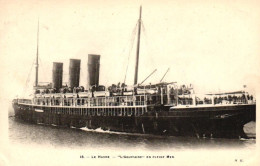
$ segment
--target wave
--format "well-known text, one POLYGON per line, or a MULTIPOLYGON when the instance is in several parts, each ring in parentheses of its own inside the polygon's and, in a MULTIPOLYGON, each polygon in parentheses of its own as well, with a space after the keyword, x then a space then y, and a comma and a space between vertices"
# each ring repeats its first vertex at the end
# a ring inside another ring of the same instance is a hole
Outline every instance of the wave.
POLYGON ((152 134, 133 133, 121 132, 106 130, 101 129, 103 128, 91 129, 90 129, 86 127, 83 127, 79 129, 81 130, 91 132, 103 133, 114 134, 123 135, 127 135, 142 136, 147 136, 152 134))
POLYGON ((238 140, 245 141, 252 140, 256 140, 255 136, 254 138, 241 138, 238 140))
POLYGON ((94 129, 90 129, 86 127, 79 128, 82 129, 80 130, 94 132, 103 133, 118 134, 128 134, 130 133, 121 132, 117 132, 108 130, 104 130, 100 128, 94 129))

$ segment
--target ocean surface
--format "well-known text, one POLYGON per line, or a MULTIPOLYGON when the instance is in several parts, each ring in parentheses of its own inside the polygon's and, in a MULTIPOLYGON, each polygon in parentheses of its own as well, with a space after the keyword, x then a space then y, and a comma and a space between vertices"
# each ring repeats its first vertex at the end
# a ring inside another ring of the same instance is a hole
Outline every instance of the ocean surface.
MULTIPOLYGON (((236 139, 204 138, 182 137, 133 134, 114 132, 104 131, 100 129, 92 130, 84 128, 80 129, 70 128, 63 128, 55 126, 49 126, 41 124, 31 124, 15 118, 13 110, 9 107, 8 128, 9 146, 7 148, 11 154, 11 163, 18 163, 28 165, 28 160, 33 166, 36 162, 39 166, 48 160, 54 165, 59 165, 58 160, 66 165, 76 163, 80 165, 85 165, 90 162, 93 163, 112 162, 119 163, 121 162, 126 163, 132 161, 142 162, 150 164, 154 164, 157 162, 171 162, 176 164, 180 164, 184 162, 197 162, 202 161, 208 164, 211 162, 221 162, 223 166, 227 163, 232 165, 237 163, 244 164, 248 162, 254 162, 254 158, 256 149, 256 139, 236 139)), ((248 124, 246 129, 252 136, 252 131, 255 131, 255 122, 248 124)))

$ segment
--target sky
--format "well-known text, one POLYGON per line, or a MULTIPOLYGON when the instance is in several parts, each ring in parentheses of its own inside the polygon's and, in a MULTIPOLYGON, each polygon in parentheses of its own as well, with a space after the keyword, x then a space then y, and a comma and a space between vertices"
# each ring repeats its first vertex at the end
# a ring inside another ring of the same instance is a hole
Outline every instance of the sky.
POLYGON ((36 54, 37 36, 37 23, 39 17, 39 51, 40 61, 39 82, 52 82, 52 62, 63 62, 64 82, 68 82, 69 59, 81 59, 81 70, 80 85, 87 86, 87 54, 101 54, 100 84, 109 86, 114 83, 123 82, 126 74, 126 84, 132 85, 134 80, 134 71, 136 47, 136 26, 139 15, 139 8, 142 4, 142 19, 141 44, 138 82, 143 81, 153 70, 158 69, 144 84, 159 82, 168 68, 170 69, 163 81, 175 81, 179 84, 193 85, 196 93, 242 90, 244 84, 254 94, 260 79, 259 58, 260 34, 259 26, 260 14, 259 6, 256 1, 203 1, 199 0, 189 1, 175 1, 163 0, 159 1, 137 0, 121 1, 117 0, 109 1, 100 0, 94 1, 63 1, 59 0, 53 1, 20 1, 12 0, 7 2, 0 0, 0 49, 1 81, 2 97, 11 99, 17 96, 22 96, 31 89, 35 78, 34 63, 36 54))

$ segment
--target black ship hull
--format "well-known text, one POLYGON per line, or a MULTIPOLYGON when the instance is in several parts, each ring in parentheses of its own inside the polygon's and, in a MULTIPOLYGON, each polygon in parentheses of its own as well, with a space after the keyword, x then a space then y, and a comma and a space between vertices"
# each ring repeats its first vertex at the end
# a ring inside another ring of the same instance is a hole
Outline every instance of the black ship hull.
POLYGON ((243 128, 245 124, 256 119, 256 105, 254 104, 226 106, 183 108, 170 109, 170 106, 151 106, 135 108, 127 107, 105 108, 92 108, 64 107, 60 106, 56 107, 25 104, 14 102, 13 105, 16 117, 34 124, 42 124, 59 126, 64 127, 72 127, 79 128, 86 127, 89 129, 95 129, 100 128, 104 130, 132 133, 138 133, 162 135, 185 136, 189 136, 215 138, 221 137, 222 138, 248 138, 244 132, 243 128))

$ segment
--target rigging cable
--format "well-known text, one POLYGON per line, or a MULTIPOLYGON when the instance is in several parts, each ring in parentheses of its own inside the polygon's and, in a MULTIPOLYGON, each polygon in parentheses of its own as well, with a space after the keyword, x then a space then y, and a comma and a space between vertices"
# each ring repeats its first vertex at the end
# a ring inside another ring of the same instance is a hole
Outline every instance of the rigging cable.
POLYGON ((132 36, 131 41, 130 45, 131 43, 130 49, 128 53, 128 57, 126 70, 124 80, 124 85, 125 83, 127 74, 129 65, 129 61, 131 54, 134 44, 135 36, 136 38, 137 28, 138 22, 137 22, 135 27, 133 31, 131 36, 132 36))
MULTIPOLYGON (((31 72, 33 67, 35 63, 32 63, 29 73, 26 80, 25 86, 23 90, 22 97, 24 97, 26 90, 27 92, 28 85, 30 81, 31 72)), ((32 61, 35 62, 35 61, 36 60, 32 61)))
MULTIPOLYGON (((145 37, 145 44, 148 48, 149 46, 148 40, 149 41, 148 39, 147 41, 148 37, 147 36, 145 27, 143 21, 141 23, 143 31, 143 33, 145 37)), ((163 35, 165 35, 164 39, 166 39, 168 31, 168 29, 167 27, 165 34, 163 35)), ((152 64, 155 64, 153 59, 155 58, 148 58, 150 59, 152 64)), ((150 51, 149 50, 151 49, 146 49, 149 51, 148 54, 149 55, 154 55, 149 53, 150 51)))
MULTIPOLYGON (((121 54, 124 54, 126 51, 127 45, 129 45, 129 43, 134 39, 132 39, 134 35, 132 35, 136 33, 137 25, 137 24, 136 22, 135 28, 133 30, 131 35, 132 37, 130 41, 128 41, 121 54)), ((128 57, 128 61, 129 61, 129 58, 130 54, 128 57)), ((111 73, 111 70, 108 72, 111 73)), ((108 80, 110 79, 105 79, 108 80)), ((107 85, 107 80, 106 83, 107 85)), ((132 45, 133 45, 133 44, 132 43, 132 45)), ((128 63, 129 63, 130 62, 128 62, 128 63)), ((127 65, 128 67, 128 64, 127 65)))
MULTIPOLYGON (((47 70, 46 69, 43 64, 40 57, 39 56, 39 60, 41 67, 42 69, 43 67, 43 71, 49 71, 47 70)), ((44 72, 44 80, 47 80, 48 80, 47 75, 46 77, 46 72, 44 72), (46 78, 47 78, 47 79, 46 79, 46 78)))
MULTIPOLYGON (((147 36, 145 27, 143 21, 144 20, 141 21, 142 31, 144 35, 144 38, 146 49, 143 50, 149 50, 146 52, 148 55, 152 55, 152 53, 150 53, 148 36, 147 36)), ((155 64, 153 59, 155 58, 147 58, 150 60, 151 64, 155 64)))
MULTIPOLYGON (((145 27, 143 21, 143 19, 141 22, 143 33, 145 37, 144 36, 145 40, 144 39, 145 43, 145 44, 147 48, 149 48, 149 44, 148 41, 149 41, 147 36, 145 27)), ((153 58, 148 58, 151 59, 153 65, 154 63, 153 58)), ((150 54, 148 51, 148 55, 151 55, 153 54, 150 54)), ((145 49, 149 51, 151 49, 145 49)))

